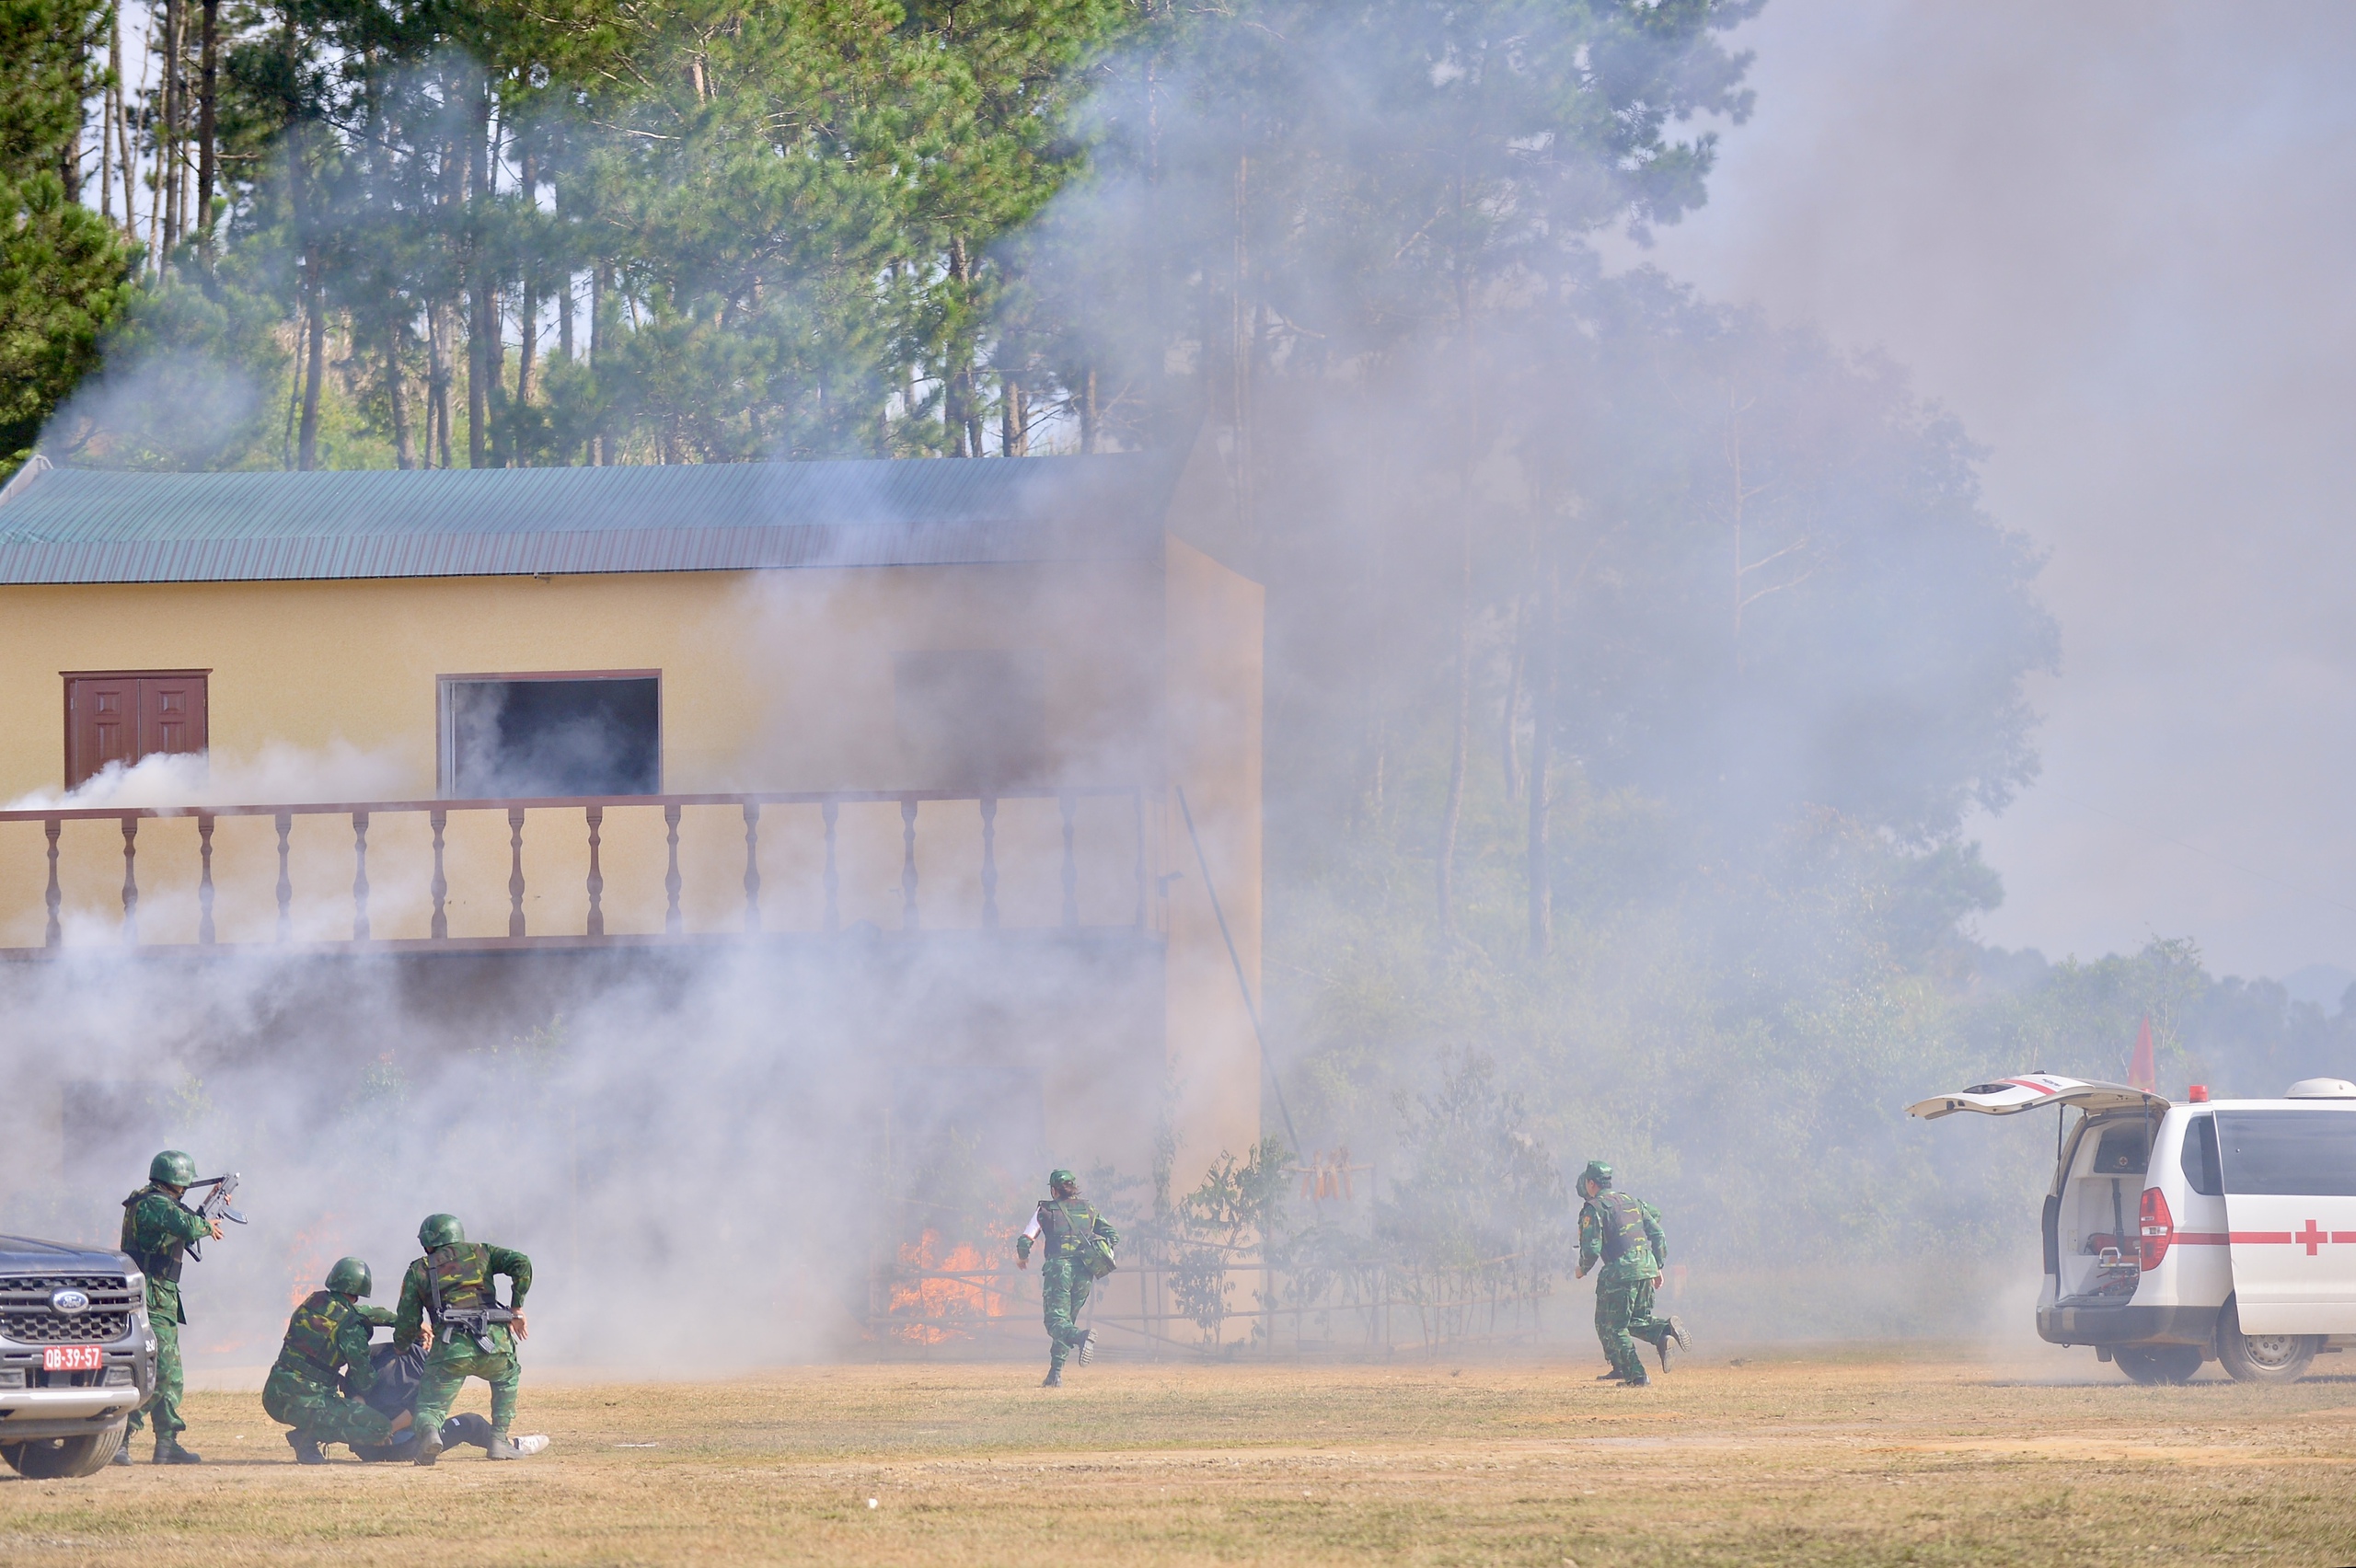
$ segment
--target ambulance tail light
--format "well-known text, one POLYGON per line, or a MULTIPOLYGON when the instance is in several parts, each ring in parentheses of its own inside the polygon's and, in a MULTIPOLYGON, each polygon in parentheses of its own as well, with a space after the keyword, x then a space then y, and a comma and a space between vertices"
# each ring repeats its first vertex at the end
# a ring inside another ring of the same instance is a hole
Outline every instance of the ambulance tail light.
POLYGON ((2142 1195, 2140 1212, 2141 1265, 2143 1272, 2159 1268, 2174 1240, 2174 1226, 2172 1213, 2162 1191, 2157 1188, 2146 1188, 2142 1195))

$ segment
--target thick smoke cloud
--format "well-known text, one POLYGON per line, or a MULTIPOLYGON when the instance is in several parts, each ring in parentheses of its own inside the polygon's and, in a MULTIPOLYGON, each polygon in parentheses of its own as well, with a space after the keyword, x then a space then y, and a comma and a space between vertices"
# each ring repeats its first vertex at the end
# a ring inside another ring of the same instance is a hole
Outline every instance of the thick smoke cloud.
POLYGON ((2067 636, 2061 678, 2039 686, 2046 780, 2003 816, 1975 823, 2009 896, 1981 926, 1991 940, 2086 956, 2134 948, 2153 934, 2197 937, 2216 968, 2277 975, 2316 962, 2356 968, 2356 916, 2339 893, 2356 859, 2338 782, 2347 769, 2350 646, 2337 585, 2347 577, 2345 421, 2356 319, 2342 257, 2356 239, 2356 166, 2345 85, 2356 51, 2349 13, 2331 5, 1989 6, 1776 0, 1738 39, 1756 52, 1757 120, 1727 140, 1709 207, 1658 236, 1648 259, 1722 298, 1760 301, 1781 320, 1819 323, 1845 344, 1885 347, 1990 447, 1985 472, 1993 507, 2052 553, 2040 581, 2067 636))

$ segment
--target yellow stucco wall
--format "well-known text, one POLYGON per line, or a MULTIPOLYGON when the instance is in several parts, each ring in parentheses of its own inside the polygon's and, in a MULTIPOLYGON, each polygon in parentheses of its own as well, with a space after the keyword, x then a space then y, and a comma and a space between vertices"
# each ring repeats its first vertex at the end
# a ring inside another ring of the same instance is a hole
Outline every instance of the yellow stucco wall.
POLYGON ((1183 785, 1246 980, 1255 999, 1261 993, 1264 589, 1183 541, 1172 538, 1167 554, 1168 640, 1166 708, 1172 800, 1166 816, 1164 861, 1181 873, 1168 898, 1167 1011, 1170 1068, 1179 1143, 1172 1186, 1184 1193, 1221 1153, 1245 1158, 1262 1132, 1260 1052, 1174 790, 1183 785))

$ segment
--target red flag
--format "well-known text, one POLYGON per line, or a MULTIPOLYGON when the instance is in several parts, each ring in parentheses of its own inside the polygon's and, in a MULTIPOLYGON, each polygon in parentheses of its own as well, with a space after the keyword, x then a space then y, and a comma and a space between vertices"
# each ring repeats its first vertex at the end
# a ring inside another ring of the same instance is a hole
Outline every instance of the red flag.
POLYGON ((2149 1092, 2157 1092, 2155 1056, 2150 1020, 2146 1014, 2141 1020, 2138 1037, 2131 1060, 2128 1086, 2149 1092))

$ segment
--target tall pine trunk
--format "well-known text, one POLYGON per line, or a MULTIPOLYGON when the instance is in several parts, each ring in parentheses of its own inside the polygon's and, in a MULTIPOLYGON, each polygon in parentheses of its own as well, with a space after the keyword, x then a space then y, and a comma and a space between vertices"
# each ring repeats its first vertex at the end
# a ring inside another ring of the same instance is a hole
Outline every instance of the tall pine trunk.
POLYGON ((1533 736, 1529 773, 1527 868, 1529 911, 1529 947, 1531 957, 1543 958, 1551 950, 1553 928, 1550 839, 1551 826, 1551 767, 1555 744, 1556 669, 1555 651, 1559 597, 1559 564, 1553 550, 1542 548, 1542 576, 1530 650, 1530 698, 1533 714, 1533 736))
POLYGON ((388 330, 385 357, 386 388, 396 446, 398 467, 406 472, 420 467, 410 419, 403 365, 403 351, 406 335, 406 323, 396 317, 388 330))
POLYGON ((159 135, 156 167, 158 201, 161 207, 162 252, 167 254, 179 238, 181 181, 179 176, 179 130, 180 111, 183 0, 164 0, 164 44, 161 59, 162 123, 159 135))
POLYGON ((197 179, 197 228, 204 263, 210 269, 213 252, 214 202, 216 179, 216 139, 217 38, 219 0, 202 0, 202 29, 198 127, 199 158, 197 179))
POLYGON ((491 451, 488 428, 491 382, 501 373, 496 301, 478 217, 489 206, 489 146, 491 131, 491 102, 488 75, 479 75, 475 86, 474 126, 468 144, 467 243, 466 283, 469 294, 468 375, 468 444, 469 467, 491 467, 491 451))
MULTIPOLYGON (((515 398, 506 445, 510 466, 523 466, 521 440, 532 397, 539 309, 534 248, 528 238, 521 262, 518 315, 520 341, 515 398)), ((521 190, 527 215, 537 212, 537 167, 532 140, 521 136, 521 190)))

